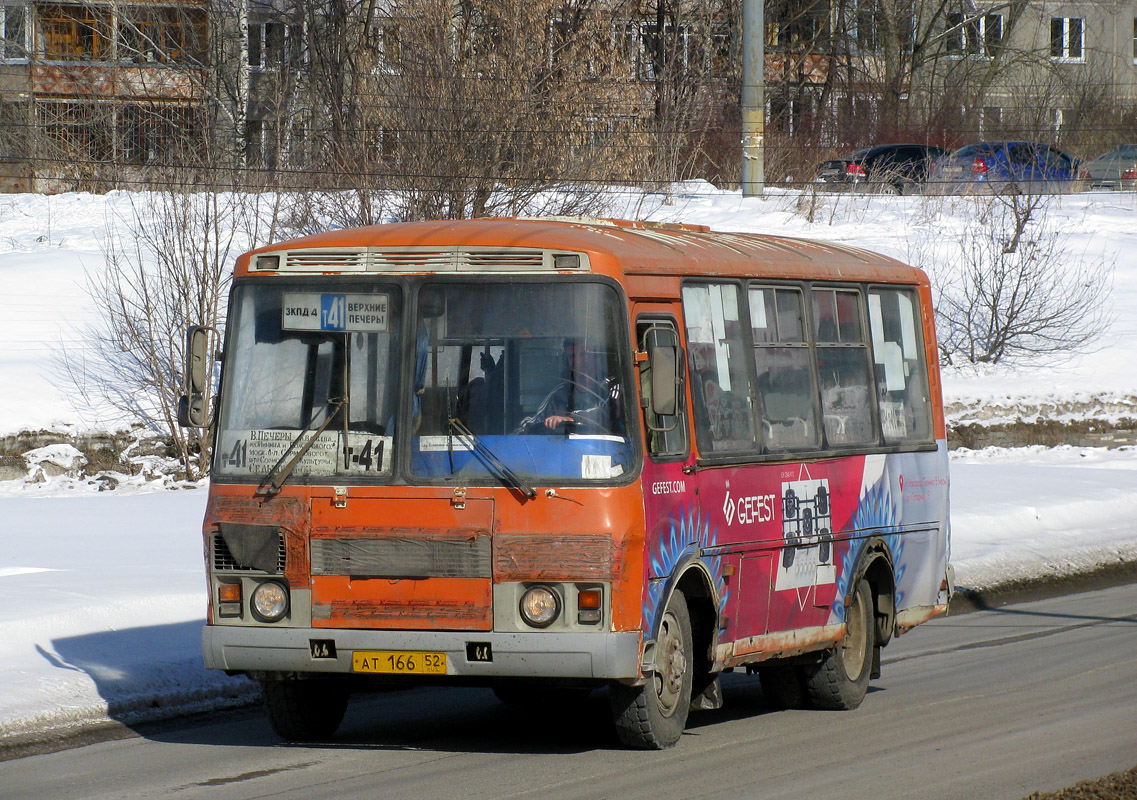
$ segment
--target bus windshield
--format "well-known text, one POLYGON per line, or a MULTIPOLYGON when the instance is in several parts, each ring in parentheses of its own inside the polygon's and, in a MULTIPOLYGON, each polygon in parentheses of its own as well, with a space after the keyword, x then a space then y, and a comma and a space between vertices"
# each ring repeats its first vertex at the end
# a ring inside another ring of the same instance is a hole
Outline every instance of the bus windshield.
POLYGON ((629 474, 635 456, 628 429, 627 393, 624 384, 627 363, 620 333, 623 316, 615 289, 596 282, 491 282, 483 281, 424 282, 417 296, 414 393, 420 399, 412 444, 411 473, 418 478, 439 479, 501 476, 497 461, 525 479, 608 480, 629 474))
POLYGON ((235 288, 214 469, 217 477, 273 479, 392 478, 398 471, 421 483, 502 482, 515 487, 524 480, 608 481, 629 477, 636 457, 628 424, 625 346, 620 334, 623 317, 618 291, 599 282, 480 280, 425 280, 419 284, 346 282, 246 283, 235 288), (400 466, 400 442, 410 440, 409 463, 400 466), (404 318, 404 295, 412 298, 413 310, 404 318))
POLYGON ((401 291, 397 286, 378 284, 336 284, 334 293, 305 283, 286 286, 262 282, 240 285, 234 290, 230 337, 214 468, 216 475, 239 477, 266 476, 297 453, 303 454, 290 472, 293 476, 391 475, 400 349, 401 291))

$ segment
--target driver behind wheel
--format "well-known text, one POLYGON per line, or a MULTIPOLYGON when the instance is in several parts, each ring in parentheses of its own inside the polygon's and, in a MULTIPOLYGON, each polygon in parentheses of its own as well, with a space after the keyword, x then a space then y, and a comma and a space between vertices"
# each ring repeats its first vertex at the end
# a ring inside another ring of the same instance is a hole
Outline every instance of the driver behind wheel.
POLYGON ((568 338, 564 346, 564 355, 567 368, 566 375, 547 394, 535 412, 521 421, 516 433, 529 433, 555 431, 586 433, 623 433, 616 428, 623 425, 621 385, 617 376, 609 374, 596 356, 587 352, 581 343, 568 338))

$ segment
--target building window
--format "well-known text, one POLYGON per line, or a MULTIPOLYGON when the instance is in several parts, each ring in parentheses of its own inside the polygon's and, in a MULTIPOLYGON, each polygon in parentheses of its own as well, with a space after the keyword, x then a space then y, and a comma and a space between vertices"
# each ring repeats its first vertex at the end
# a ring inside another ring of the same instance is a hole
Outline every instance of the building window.
POLYGON ((27 59, 27 33, 26 16, 27 10, 25 6, 0 6, 0 61, 18 61, 27 59))
POLYGON ((1084 18, 1069 17, 1051 17, 1051 32, 1050 55, 1053 59, 1076 61, 1084 61, 1084 18))
POLYGON ((79 61, 106 60, 110 57, 113 40, 109 8, 98 8, 76 5, 58 5, 54 6, 40 6, 38 10, 38 34, 44 60, 79 61))
POLYGON ((636 76, 642 81, 653 81, 660 75, 675 71, 687 71, 691 47, 691 31, 685 26, 664 25, 663 33, 655 23, 633 21, 625 23, 618 29, 619 45, 622 57, 628 65, 634 67, 636 76))
POLYGON ((959 13, 949 13, 947 17, 948 34, 946 38, 946 46, 949 53, 959 56, 968 55, 987 58, 993 57, 1002 41, 1003 33, 1003 17, 998 14, 989 14, 969 17, 959 13))
POLYGON ((898 8, 886 10, 882 7, 884 0, 853 0, 845 18, 855 20, 855 27, 848 32, 856 52, 863 54, 881 53, 886 45, 890 34, 895 34, 904 52, 909 54, 912 50, 916 27, 916 19, 914 15, 905 11, 903 5, 912 8, 910 4, 900 4, 898 8))
POLYGON ((119 17, 119 60, 137 63, 180 63, 201 64, 206 57, 207 21, 203 12, 196 9, 157 7, 128 8, 119 17))
POLYGON ((388 69, 393 69, 401 62, 400 39, 400 29, 397 23, 388 20, 381 22, 376 22, 371 30, 371 41, 381 66, 388 69))
POLYGON ((36 126, 42 134, 42 151, 47 159, 86 162, 90 161, 111 162, 114 154, 113 136, 115 113, 111 105, 68 101, 37 101, 35 105, 36 126))
POLYGON ((254 23, 248 25, 248 63, 250 68, 256 70, 279 66, 288 62, 288 49, 291 37, 290 27, 280 23, 254 23))
POLYGON ((766 38, 766 46, 772 49, 793 52, 822 52, 826 50, 826 35, 828 31, 828 10, 823 4, 815 3, 802 10, 801 5, 789 4, 765 16, 766 38))
POLYGON ((157 104, 125 104, 119 112, 118 129, 121 161, 130 164, 160 164, 169 161, 192 144, 200 135, 198 111, 190 106, 157 104))

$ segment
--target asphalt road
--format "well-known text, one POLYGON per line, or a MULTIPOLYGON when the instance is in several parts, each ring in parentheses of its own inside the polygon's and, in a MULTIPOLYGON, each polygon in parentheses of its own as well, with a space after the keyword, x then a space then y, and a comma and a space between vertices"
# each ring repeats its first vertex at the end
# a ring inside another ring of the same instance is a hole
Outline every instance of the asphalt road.
POLYGON ((882 677, 873 683, 863 706, 855 712, 770 711, 755 677, 724 676, 725 708, 692 715, 687 734, 674 749, 657 753, 620 750, 609 729, 605 694, 597 691, 588 703, 555 712, 521 712, 500 704, 488 690, 455 688, 409 691, 356 698, 336 739, 323 747, 279 744, 261 714, 241 714, 226 719, 0 763, 0 798, 85 798, 389 798, 429 800, 436 798, 764 798, 839 797, 854 799, 973 798, 1019 800, 1035 790, 1054 790, 1137 764, 1137 583, 1107 589, 936 620, 893 642, 885 651, 882 677))

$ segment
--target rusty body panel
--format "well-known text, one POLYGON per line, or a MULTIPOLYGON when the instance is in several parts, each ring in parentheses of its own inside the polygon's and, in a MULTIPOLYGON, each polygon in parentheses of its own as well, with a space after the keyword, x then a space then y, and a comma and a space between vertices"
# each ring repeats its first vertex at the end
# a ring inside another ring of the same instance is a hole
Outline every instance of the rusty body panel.
POLYGON ((311 521, 306 498, 293 495, 281 496, 269 502, 254 496, 249 486, 239 490, 216 488, 211 490, 203 526, 205 537, 205 555, 208 563, 213 536, 220 532, 221 522, 280 526, 286 553, 286 565, 284 576, 293 588, 306 588, 308 572, 308 543, 311 521))
POLYGON ((487 630, 492 627, 490 592, 494 583, 529 581, 600 581, 614 584, 613 630, 639 630, 639 587, 642 583, 643 516, 636 485, 604 491, 615 495, 613 505, 571 502, 579 490, 562 489, 558 495, 521 503, 505 489, 468 488, 462 508, 454 507, 452 489, 415 487, 353 487, 339 498, 327 487, 286 487, 281 496, 268 500, 254 496, 251 486, 214 484, 204 524, 206 552, 223 522, 280 526, 287 550, 286 580, 293 589, 312 591, 313 627, 383 627, 432 630, 487 630))
POLYGON ((312 578, 312 624, 314 628, 361 627, 434 630, 490 630, 492 626, 492 598, 490 582, 486 580, 455 578, 395 579, 354 579, 344 576, 329 577, 321 576, 312 578))
POLYGON ((928 606, 918 607, 904 610, 896 615, 896 631, 898 635, 905 633, 917 626, 947 612, 947 603, 928 606))
POLYGON ((845 633, 845 624, 773 632, 719 645, 715 649, 715 670, 773 659, 790 657, 814 650, 833 646, 841 640, 845 633))
POLYGON ((603 534, 591 534, 536 533, 532 534, 501 534, 495 542, 494 573, 497 580, 587 580, 612 581, 617 579, 626 559, 611 536, 603 534))

